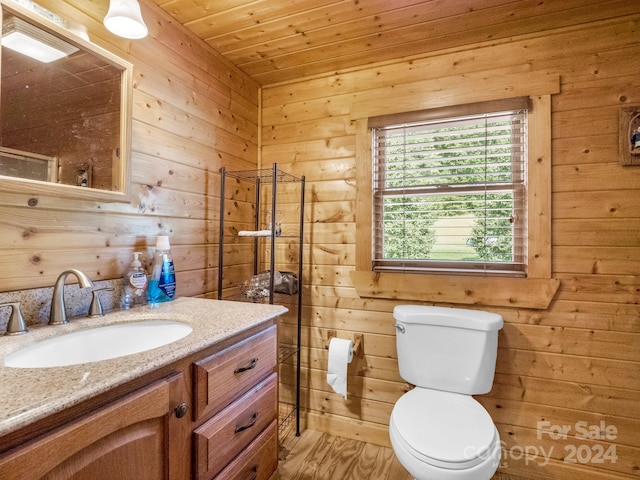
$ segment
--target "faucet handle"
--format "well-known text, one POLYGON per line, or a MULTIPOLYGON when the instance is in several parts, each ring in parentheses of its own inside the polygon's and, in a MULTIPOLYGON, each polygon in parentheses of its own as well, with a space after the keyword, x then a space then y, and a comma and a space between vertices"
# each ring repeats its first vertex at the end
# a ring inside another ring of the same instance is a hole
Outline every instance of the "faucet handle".
POLYGON ((7 306, 11 306, 11 312, 6 331, 4 335, 11 336, 24 334, 28 332, 25 321, 22 315, 20 308, 20 302, 9 302, 7 303, 0 304, 0 307, 7 306))
POLYGON ((106 288, 101 288, 92 290, 92 300, 89 309, 88 317, 97 317, 104 316, 103 310, 100 301, 98 293, 102 291, 111 291, 114 289, 109 287, 104 287, 106 288))

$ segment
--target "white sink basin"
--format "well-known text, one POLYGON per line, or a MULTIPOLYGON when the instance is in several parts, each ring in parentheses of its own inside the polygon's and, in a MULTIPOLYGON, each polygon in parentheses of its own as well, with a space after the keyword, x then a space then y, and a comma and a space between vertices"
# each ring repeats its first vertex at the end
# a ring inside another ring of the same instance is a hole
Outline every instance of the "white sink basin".
POLYGON ((66 366, 87 363, 116 358, 153 349, 171 343, 187 336, 192 330, 191 326, 174 321, 156 320, 123 323, 96 327, 48 338, 22 348, 8 354, 4 358, 4 365, 8 367, 21 368, 42 368, 66 366))

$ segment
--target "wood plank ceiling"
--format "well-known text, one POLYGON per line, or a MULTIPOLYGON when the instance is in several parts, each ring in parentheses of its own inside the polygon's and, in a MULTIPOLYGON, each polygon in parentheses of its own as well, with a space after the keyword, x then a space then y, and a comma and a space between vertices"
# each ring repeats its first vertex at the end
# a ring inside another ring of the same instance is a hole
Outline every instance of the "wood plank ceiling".
POLYGON ((550 29, 566 27, 603 18, 603 11, 619 11, 627 6, 632 9, 635 2, 616 0, 152 0, 263 86, 324 73, 330 73, 383 61, 394 60, 444 49, 457 48, 472 44, 503 41, 515 35, 530 34, 550 29))

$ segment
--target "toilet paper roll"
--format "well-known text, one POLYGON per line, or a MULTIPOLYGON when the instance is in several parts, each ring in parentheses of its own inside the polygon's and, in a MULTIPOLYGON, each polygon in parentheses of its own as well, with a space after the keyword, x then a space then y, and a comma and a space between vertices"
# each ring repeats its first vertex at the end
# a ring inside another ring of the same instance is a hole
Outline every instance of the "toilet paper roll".
POLYGON ((352 341, 335 337, 330 340, 328 355, 327 383, 332 387, 335 392, 341 395, 346 399, 347 397, 347 365, 352 362, 353 350, 353 346, 352 341))

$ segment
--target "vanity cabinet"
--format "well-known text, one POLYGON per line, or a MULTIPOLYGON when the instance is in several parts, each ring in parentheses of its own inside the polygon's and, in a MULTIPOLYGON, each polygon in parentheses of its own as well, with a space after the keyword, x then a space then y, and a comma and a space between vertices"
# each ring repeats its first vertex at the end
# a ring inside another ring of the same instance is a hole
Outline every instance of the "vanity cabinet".
POLYGON ((30 426, 12 441, 12 448, 0 454, 0 479, 5 480, 45 479, 50 480, 188 480, 192 479, 223 480, 270 480, 277 469, 278 456, 277 447, 277 330, 272 320, 225 339, 162 368, 152 371, 128 385, 123 385, 30 426))
POLYGON ((177 464, 182 460, 178 455, 173 456, 170 446, 175 415, 171 404, 172 390, 182 382, 181 374, 175 374, 136 391, 111 404, 37 438, 5 456, 0 457, 0 477, 4 480, 44 479, 51 480, 120 479, 154 480, 171 478, 170 472, 182 470, 177 464))

